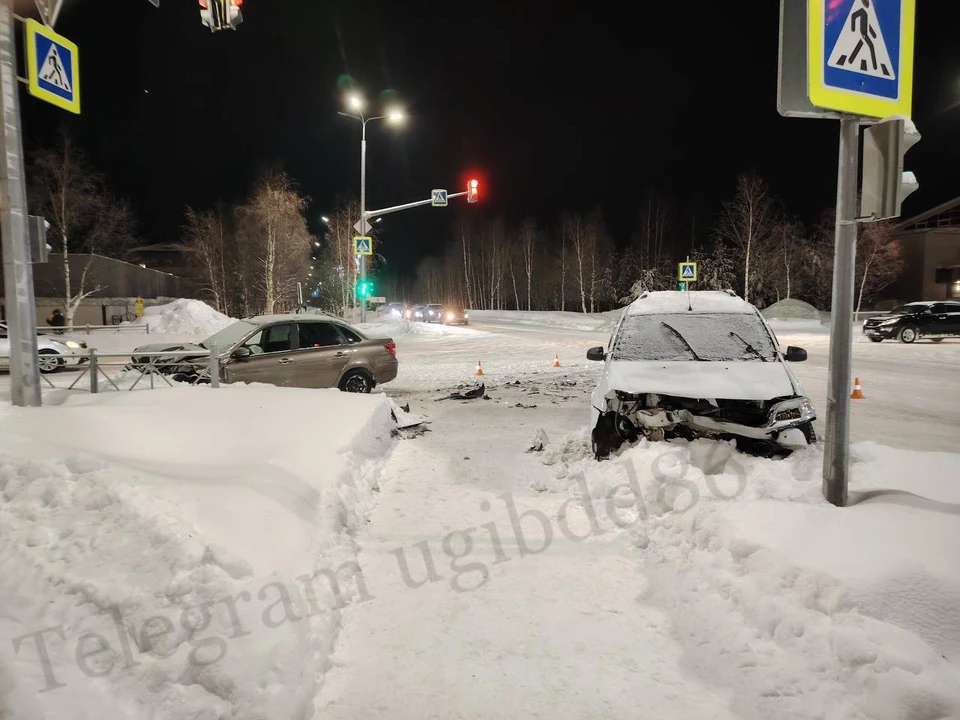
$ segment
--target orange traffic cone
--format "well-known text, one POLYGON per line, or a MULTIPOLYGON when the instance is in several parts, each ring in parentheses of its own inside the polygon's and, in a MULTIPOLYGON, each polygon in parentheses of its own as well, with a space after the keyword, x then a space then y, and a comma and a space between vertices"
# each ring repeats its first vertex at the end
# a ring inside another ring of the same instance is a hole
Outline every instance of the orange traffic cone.
POLYGON ((555 355, 553 363, 553 368, 557 368, 561 367, 558 355, 556 352, 555 355))
POLYGON ((482 361, 478 360, 475 373, 476 376, 482 376, 485 374, 482 368, 481 362, 482 361))
POLYGON ((865 399, 864 395, 861 388, 859 378, 855 378, 854 386, 853 391, 851 395, 851 399, 865 399))

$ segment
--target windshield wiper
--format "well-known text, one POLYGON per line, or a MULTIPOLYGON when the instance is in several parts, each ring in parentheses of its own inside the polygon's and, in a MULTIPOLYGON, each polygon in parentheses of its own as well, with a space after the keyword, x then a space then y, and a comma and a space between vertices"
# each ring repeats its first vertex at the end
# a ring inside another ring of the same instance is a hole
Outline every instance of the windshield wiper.
POLYGON ((739 339, 744 345, 747 351, 753 354, 764 362, 769 360, 761 354, 757 349, 744 339, 744 338, 734 331, 730 331, 730 335, 735 337, 739 339))
POLYGON ((691 353, 696 361, 702 361, 702 360, 691 345, 677 329, 664 321, 661 321, 662 325, 670 330, 684 343, 691 353))

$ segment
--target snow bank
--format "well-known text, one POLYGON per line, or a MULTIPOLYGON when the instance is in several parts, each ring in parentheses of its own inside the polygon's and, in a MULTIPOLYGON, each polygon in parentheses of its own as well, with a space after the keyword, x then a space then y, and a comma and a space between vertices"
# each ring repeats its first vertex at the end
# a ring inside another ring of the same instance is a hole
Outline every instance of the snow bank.
MULTIPOLYGON (((823 316, 819 310, 810 304, 804 301, 792 298, 788 298, 779 301, 762 310, 763 316, 769 320, 804 320, 820 322, 823 316)), ((829 318, 829 313, 827 313, 827 318, 829 318)))
POLYGON ((361 526, 394 425, 387 398, 252 385, 212 389, 183 387, 157 392, 71 396, 63 405, 35 410, 3 409, 0 419, 0 716, 14 720, 43 717, 100 718, 108 706, 110 718, 303 718, 311 716, 313 699, 339 625, 339 607, 368 595, 361 576, 356 575, 353 533, 361 526))
POLYGON ((600 313, 590 313, 586 314, 573 312, 547 311, 502 311, 470 310, 470 321, 477 324, 494 323, 500 323, 557 327, 584 331, 609 332, 614 328, 622 313, 622 309, 600 313))
POLYGON ((207 337, 232 324, 234 320, 214 309, 202 301, 187 299, 179 299, 171 303, 145 308, 143 317, 130 324, 149 325, 151 334, 192 335, 207 337))
POLYGON ((629 532, 650 580, 645 602, 667 609, 686 650, 690 667, 706 679, 736 688, 735 711, 751 718, 805 717, 884 720, 960 717, 960 566, 951 550, 960 544, 960 484, 956 472, 960 455, 901 451, 863 442, 853 447, 851 506, 840 510, 822 500, 820 486, 821 450, 812 448, 781 461, 744 457, 727 444, 704 441, 655 444, 643 442, 607 464, 583 458, 587 444, 577 437, 580 453, 545 453, 545 463, 563 461, 556 480, 587 490, 604 528, 629 532))

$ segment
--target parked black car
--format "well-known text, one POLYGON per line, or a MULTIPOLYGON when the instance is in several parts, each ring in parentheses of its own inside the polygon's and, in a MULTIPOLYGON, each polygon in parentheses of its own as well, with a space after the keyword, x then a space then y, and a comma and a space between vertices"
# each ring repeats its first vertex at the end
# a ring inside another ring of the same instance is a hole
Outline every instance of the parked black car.
POLYGON ((880 342, 885 339, 896 339, 904 343, 912 343, 918 339, 929 339, 934 342, 939 342, 946 338, 960 338, 960 301, 932 301, 908 303, 884 315, 867 319, 863 326, 863 332, 872 342, 880 342))

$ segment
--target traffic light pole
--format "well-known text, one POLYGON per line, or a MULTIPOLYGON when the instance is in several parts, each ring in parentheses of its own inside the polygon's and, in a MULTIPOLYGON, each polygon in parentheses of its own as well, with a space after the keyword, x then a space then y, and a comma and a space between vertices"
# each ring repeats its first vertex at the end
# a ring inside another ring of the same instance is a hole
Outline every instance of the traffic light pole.
MULTIPOLYGON (((361 160, 360 210, 361 226, 366 219, 365 202, 366 172, 366 128, 367 120, 362 120, 361 160)), ((360 287, 364 287, 366 280, 366 255, 361 255, 359 259, 359 279, 360 287)), ((360 311, 360 322, 365 324, 367 307, 367 299, 365 296, 361 298, 360 311)))
POLYGON ((823 466, 823 495, 827 501, 838 507, 846 506, 848 495, 850 414, 849 390, 852 372, 854 288, 855 260, 857 233, 857 180, 859 165, 859 136, 860 118, 845 114, 841 119, 839 151, 837 198, 828 381, 825 448, 823 466))
POLYGON ((28 230, 19 104, 19 91, 16 73, 16 47, 13 12, 10 4, 0 1, 0 119, 4 125, 0 132, 0 232, 2 244, 5 302, 10 349, 11 401, 14 406, 38 408, 42 404, 38 356, 36 310, 28 230))
MULTIPOLYGON (((367 211, 363 213, 364 220, 368 220, 388 214, 426 205, 430 205, 434 202, 432 198, 426 200, 413 202, 377 210, 367 211)), ((447 199, 451 199, 467 195, 468 194, 466 191, 447 195, 447 199)))

